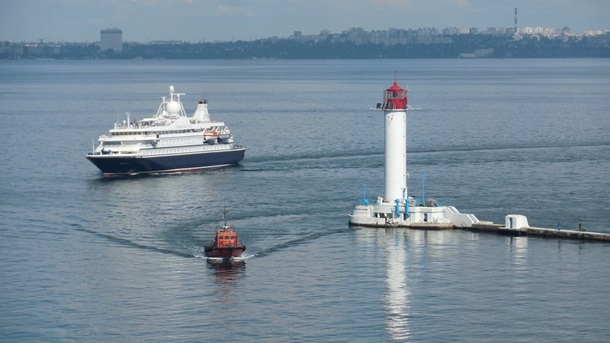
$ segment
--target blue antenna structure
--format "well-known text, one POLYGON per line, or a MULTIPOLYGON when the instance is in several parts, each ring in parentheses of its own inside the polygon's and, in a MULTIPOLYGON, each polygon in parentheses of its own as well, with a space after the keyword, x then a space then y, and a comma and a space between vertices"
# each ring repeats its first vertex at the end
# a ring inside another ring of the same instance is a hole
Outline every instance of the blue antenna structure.
POLYGON ((421 203, 424 204, 425 204, 425 174, 426 173, 422 172, 422 199, 421 203))
POLYGON ((361 204, 366 205, 370 204, 369 203, 368 199, 366 197, 366 184, 363 184, 363 197, 361 201, 361 204))

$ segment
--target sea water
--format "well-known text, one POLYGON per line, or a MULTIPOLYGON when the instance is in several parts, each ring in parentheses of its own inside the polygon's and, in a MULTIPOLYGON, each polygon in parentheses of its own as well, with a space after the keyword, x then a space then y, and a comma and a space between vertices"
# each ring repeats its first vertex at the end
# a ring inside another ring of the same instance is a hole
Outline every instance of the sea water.
POLYGON ((609 245, 605 243, 507 236, 461 231, 380 230, 348 227, 348 214, 364 194, 372 201, 383 194, 383 115, 369 109, 382 100, 383 91, 395 81, 409 89, 408 136, 409 195, 434 199, 485 220, 503 223, 505 214, 524 214, 532 226, 610 232, 610 59, 509 59, 505 60, 107 61, 0 61, 0 229, 0 341, 89 342, 128 341, 165 342, 241 341, 246 342, 323 341, 327 342, 444 341, 598 342, 610 339, 609 245), (247 150, 245 159, 236 167, 177 175, 106 179, 85 158, 95 140, 129 112, 133 120, 151 116, 170 85, 187 94, 181 98, 189 114, 200 98, 207 98, 212 118, 224 121, 247 150), (224 207, 246 247, 245 261, 230 266, 207 263, 202 249, 212 238, 224 207))

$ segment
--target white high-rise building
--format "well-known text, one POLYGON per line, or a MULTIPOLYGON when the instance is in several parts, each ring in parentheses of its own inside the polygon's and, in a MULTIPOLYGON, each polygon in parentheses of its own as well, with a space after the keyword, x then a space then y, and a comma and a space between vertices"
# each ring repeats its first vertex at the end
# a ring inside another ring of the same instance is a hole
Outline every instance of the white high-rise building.
POLYGON ((110 28, 106 29, 102 29, 100 32, 100 51, 112 50, 116 52, 121 52, 123 47, 122 36, 122 30, 117 28, 110 28))

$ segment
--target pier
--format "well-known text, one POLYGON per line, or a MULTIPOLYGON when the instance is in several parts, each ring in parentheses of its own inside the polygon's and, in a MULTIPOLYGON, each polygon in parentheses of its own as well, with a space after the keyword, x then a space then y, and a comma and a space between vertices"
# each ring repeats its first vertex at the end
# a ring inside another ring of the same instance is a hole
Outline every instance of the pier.
POLYGON ((547 238, 560 238, 577 240, 600 241, 610 242, 610 233, 592 232, 584 230, 579 224, 579 230, 566 230, 558 228, 556 229, 536 227, 530 227, 526 216, 517 214, 510 214, 505 216, 505 225, 501 225, 490 222, 479 221, 466 227, 459 227, 462 229, 477 232, 487 232, 506 235, 517 236, 535 236, 547 238))
POLYGON ((484 232, 515 236, 534 236, 546 238, 560 238, 576 240, 601 241, 610 242, 610 233, 595 232, 587 231, 574 230, 556 229, 536 227, 525 227, 513 228, 489 222, 481 222, 472 225, 471 227, 460 227, 455 229, 460 229, 475 232, 484 232))
POLYGON ((530 227, 525 216, 512 214, 506 216, 505 225, 495 223, 488 221, 478 221, 467 226, 459 226, 448 223, 425 223, 419 222, 406 225, 399 225, 395 227, 403 227, 412 229, 429 230, 436 230, 459 229, 472 232, 482 232, 502 235, 517 236, 531 236, 547 238, 569 239, 576 240, 610 242, 610 233, 587 231, 581 228, 578 230, 555 229, 538 227, 530 227))
POLYGON ((530 227, 526 217, 522 215, 511 214, 506 216, 504 225, 491 222, 492 221, 478 221, 465 225, 457 225, 451 222, 426 222, 418 221, 391 223, 384 223, 380 222, 372 223, 359 223, 357 224, 350 222, 351 226, 369 227, 376 228, 405 228, 419 230, 452 230, 456 229, 474 232, 479 232, 512 236, 530 236, 547 238, 566 239, 587 241, 610 242, 610 233, 589 231, 583 229, 575 230, 557 229, 537 227, 530 227))
POLYGON ((574 240, 589 241, 610 242, 610 233, 588 231, 557 229, 534 227, 528 227, 512 228, 491 222, 480 222, 468 227, 458 227, 451 224, 439 223, 416 223, 409 225, 399 224, 395 225, 389 224, 382 225, 350 224, 352 226, 379 228, 405 228, 419 230, 449 230, 456 229, 474 232, 479 232, 512 236, 533 236, 546 238, 569 239, 574 240))

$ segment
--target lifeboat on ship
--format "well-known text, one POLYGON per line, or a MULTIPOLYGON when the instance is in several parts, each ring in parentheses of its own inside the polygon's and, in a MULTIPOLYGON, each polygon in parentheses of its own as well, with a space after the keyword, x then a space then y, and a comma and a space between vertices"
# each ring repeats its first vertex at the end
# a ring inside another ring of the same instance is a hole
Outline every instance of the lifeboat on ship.
POLYGON ((220 226, 217 226, 214 240, 209 244, 204 246, 204 251, 207 257, 215 258, 230 259, 238 257, 246 250, 246 246, 241 243, 233 225, 228 225, 226 221, 226 210, 223 211, 224 225, 220 226))
POLYGON ((211 144, 215 144, 216 143, 218 138, 219 138, 219 134, 217 130, 215 128, 213 129, 209 129, 204 131, 204 141, 207 143, 211 144))

